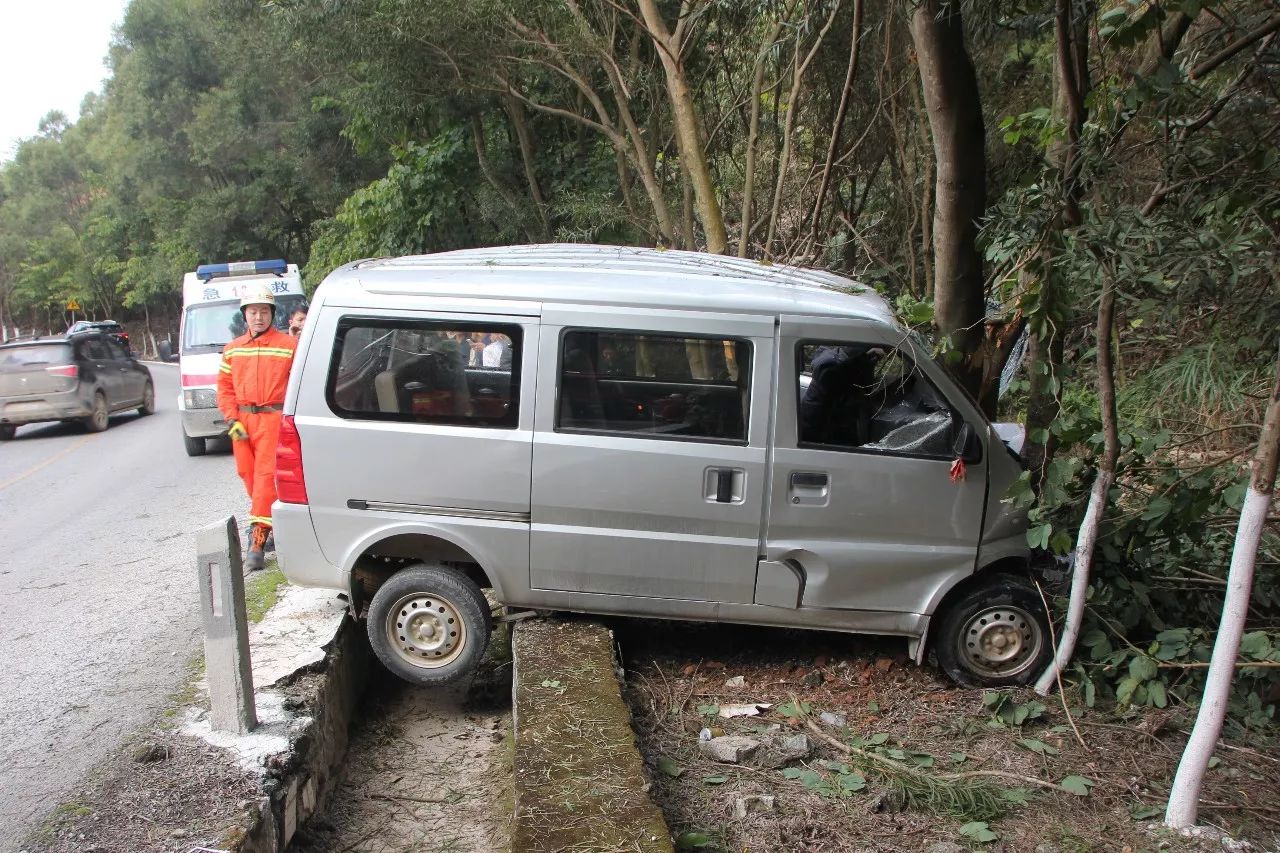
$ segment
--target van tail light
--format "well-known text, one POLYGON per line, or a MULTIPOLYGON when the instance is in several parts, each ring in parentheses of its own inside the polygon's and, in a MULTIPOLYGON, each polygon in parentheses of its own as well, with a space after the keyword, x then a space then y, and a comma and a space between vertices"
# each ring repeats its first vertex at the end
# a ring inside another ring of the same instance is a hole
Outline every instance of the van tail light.
POLYGON ((67 377, 74 379, 78 378, 78 366, 73 364, 67 365, 54 366, 45 368, 46 372, 52 375, 67 377))
POLYGON ((276 451, 276 467, 275 480, 277 497, 282 503, 309 504, 306 488, 301 443, 293 415, 284 415, 281 420, 276 451))

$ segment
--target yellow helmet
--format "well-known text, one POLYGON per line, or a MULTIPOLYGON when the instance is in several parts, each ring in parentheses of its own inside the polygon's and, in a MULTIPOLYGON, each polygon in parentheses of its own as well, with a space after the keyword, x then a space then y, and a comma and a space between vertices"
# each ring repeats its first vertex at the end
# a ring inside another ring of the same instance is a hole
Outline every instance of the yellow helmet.
POLYGON ((250 285, 242 295, 240 305, 241 312, 249 305, 260 304, 271 306, 274 314, 275 304, 275 296, 270 283, 264 282, 250 285))

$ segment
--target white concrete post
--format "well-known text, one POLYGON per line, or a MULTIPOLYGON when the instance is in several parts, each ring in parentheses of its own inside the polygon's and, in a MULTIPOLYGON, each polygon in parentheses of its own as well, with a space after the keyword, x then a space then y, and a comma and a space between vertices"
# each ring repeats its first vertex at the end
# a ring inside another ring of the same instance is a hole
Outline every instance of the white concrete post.
POLYGON ((232 515, 197 531, 198 574, 205 639, 206 676, 211 700, 211 728, 245 735, 257 726, 249 647, 241 551, 236 521, 232 515))

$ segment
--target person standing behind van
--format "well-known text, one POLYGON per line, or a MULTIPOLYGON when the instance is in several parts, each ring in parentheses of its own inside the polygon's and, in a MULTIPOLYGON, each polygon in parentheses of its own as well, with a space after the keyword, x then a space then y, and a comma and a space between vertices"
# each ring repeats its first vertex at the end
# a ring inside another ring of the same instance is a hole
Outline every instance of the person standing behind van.
POLYGON ((274 328, 275 300, 271 285, 263 282, 242 296, 240 309, 248 331, 227 344, 222 355, 217 384, 217 404, 229 428, 237 469, 251 500, 249 545, 244 565, 255 571, 264 567, 266 543, 272 529, 271 508, 276 496, 274 480, 276 446, 288 377, 298 339, 274 328))
POLYGON ((307 306, 304 302, 303 304, 295 308, 290 315, 288 323, 288 329, 291 336, 296 338, 300 336, 304 327, 308 312, 307 306))

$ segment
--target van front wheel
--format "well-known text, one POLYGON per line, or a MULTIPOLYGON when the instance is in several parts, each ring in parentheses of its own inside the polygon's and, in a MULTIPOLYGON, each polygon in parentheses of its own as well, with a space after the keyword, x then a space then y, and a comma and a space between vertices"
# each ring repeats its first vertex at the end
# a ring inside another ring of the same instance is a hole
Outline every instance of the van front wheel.
POLYGON ((479 663, 484 653, 492 626, 488 604, 478 586, 467 577, 445 568, 417 564, 397 572, 377 590, 370 603, 367 619, 367 629, 372 648, 379 659, 392 673, 409 682, 427 686, 448 684, 470 674, 479 663))
POLYGON ((1009 576, 997 576, 989 583, 968 593, 955 601, 942 617, 934 643, 939 664, 951 678, 961 684, 973 686, 1019 686, 1029 684, 1043 671, 1052 653, 1047 622, 1042 601, 1037 591, 1024 582, 1009 576))

